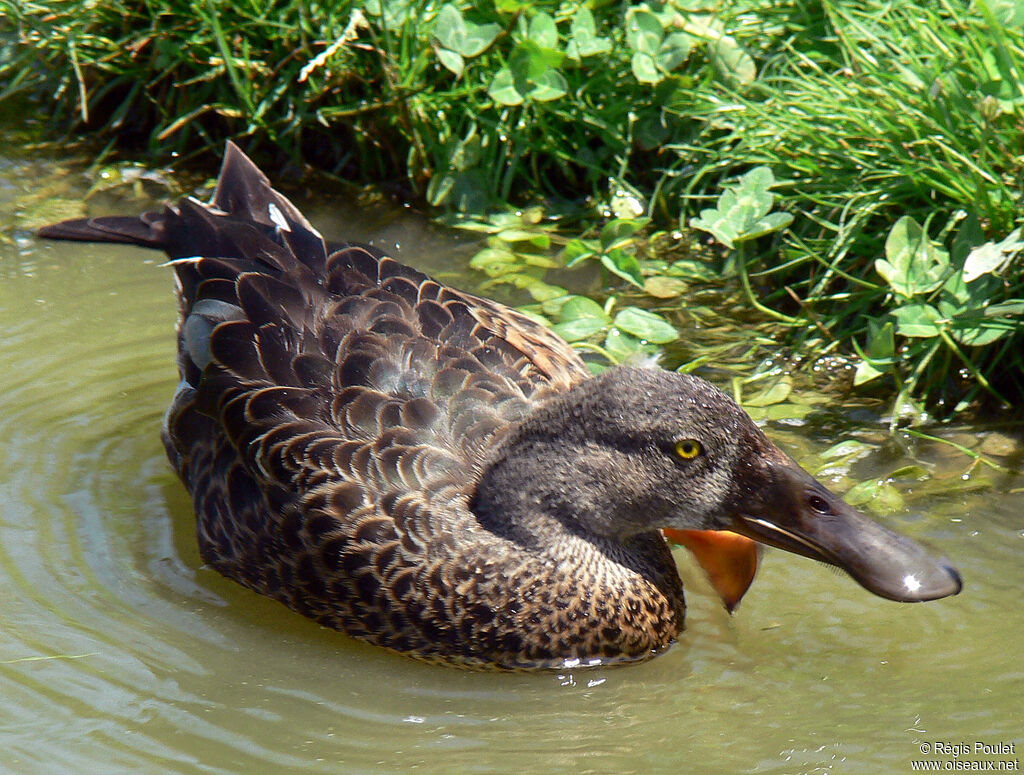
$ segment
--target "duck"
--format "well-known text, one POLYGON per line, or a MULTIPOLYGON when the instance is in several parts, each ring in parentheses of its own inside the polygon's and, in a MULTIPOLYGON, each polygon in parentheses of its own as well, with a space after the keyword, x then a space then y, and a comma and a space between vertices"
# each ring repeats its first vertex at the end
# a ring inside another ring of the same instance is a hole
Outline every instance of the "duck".
POLYGON ((328 242, 235 144, 229 142, 211 202, 189 197, 140 216, 100 216, 43 227, 42 238, 136 245, 166 252, 178 286, 177 367, 180 379, 161 427, 168 459, 192 498, 200 556, 207 567, 332 629, 417 659, 468 667, 514 670, 636 662, 664 652, 683 631, 686 608, 682 583, 668 538, 688 544, 726 580, 737 563, 749 578, 749 545, 768 545, 839 567, 874 595, 904 603, 938 599, 960 592, 961 576, 948 561, 853 509, 782 452, 731 398, 701 378, 648 365, 617 365, 595 375, 575 350, 545 326, 510 307, 443 284, 366 244, 328 242))

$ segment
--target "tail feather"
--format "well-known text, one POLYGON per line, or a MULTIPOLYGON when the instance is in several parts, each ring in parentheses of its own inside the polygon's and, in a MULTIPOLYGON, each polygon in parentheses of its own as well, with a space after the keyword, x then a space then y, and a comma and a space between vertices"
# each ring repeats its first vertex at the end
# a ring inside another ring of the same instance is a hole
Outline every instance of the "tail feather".
POLYGON ((323 238, 299 210, 286 198, 273 189, 267 176, 233 143, 229 142, 226 147, 224 158, 212 204, 219 210, 273 229, 317 276, 321 274, 326 260, 326 251, 323 238))
POLYGON ((40 237, 63 240, 128 244, 163 250, 173 259, 197 257, 257 260, 278 271, 295 271, 311 280, 322 275, 326 261, 326 246, 322 237, 293 204, 272 188, 269 180, 235 144, 229 141, 212 203, 208 205, 188 197, 157 212, 146 213, 137 217, 102 217, 73 220, 43 227, 38 233, 40 237))
POLYGON ((166 233, 163 220, 155 213, 147 213, 141 216, 111 216, 71 220, 46 226, 39 230, 38 235, 44 238, 62 240, 130 244, 157 249, 165 249, 166 233))

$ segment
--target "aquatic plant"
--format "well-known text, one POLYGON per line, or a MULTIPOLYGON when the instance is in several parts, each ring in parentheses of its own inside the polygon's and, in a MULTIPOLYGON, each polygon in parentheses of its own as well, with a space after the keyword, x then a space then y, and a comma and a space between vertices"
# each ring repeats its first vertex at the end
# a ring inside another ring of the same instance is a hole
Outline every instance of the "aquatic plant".
POLYGON ((536 313, 576 333, 593 328, 578 344, 616 358, 655 345, 700 283, 737 284, 748 305, 772 323, 775 338, 806 365, 839 353, 857 361, 857 385, 893 395, 894 418, 906 407, 944 415, 982 404, 1019 403, 1024 384, 1021 357, 1021 271, 1014 232, 1021 204, 1024 151, 1024 16, 1012 0, 931 3, 817 0, 592 4, 498 0, 490 4, 390 0, 326 5, 178 0, 124 4, 106 0, 28 3, 0 0, 0 107, 45 116, 46 137, 83 132, 116 147, 163 162, 218 152, 226 137, 242 138, 255 156, 281 153, 357 181, 400 182, 403 194, 488 232, 488 245, 474 263, 493 284, 528 290, 536 313), (607 285, 594 291, 605 318, 567 293, 563 270, 599 266, 607 285), (659 322, 651 339, 613 324, 625 307, 653 311, 659 322), (718 250, 689 254, 695 231, 709 234, 718 250), (610 348, 612 331, 637 338, 622 353, 610 348))

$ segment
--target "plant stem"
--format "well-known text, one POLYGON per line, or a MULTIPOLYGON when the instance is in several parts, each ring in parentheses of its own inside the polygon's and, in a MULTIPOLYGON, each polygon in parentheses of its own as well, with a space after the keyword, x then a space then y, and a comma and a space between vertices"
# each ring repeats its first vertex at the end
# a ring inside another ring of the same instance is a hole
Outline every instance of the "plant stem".
POLYGON ((736 248, 740 278, 748 302, 756 309, 766 315, 789 325, 795 326, 800 323, 800 319, 783 314, 764 305, 756 298, 750 283, 747 268, 747 258, 744 243, 739 243, 736 248))

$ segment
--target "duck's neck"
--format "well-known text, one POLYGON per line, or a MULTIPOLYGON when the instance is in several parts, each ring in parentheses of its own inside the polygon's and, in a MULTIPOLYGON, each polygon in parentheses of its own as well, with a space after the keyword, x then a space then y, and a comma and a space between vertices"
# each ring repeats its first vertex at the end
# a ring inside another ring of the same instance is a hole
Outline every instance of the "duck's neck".
POLYGON ((571 479, 561 450, 554 445, 539 440, 524 442, 516 439, 512 444, 502 448, 483 474, 478 485, 472 507, 482 525, 491 531, 532 550, 542 549, 553 538, 567 532, 587 538, 592 531, 588 525, 580 524, 575 515, 578 508, 589 509, 588 498, 580 481, 571 479))
MULTIPOLYGON (((473 505, 480 525, 513 546, 494 555, 495 563, 478 562, 478 567, 500 567, 502 598, 511 600, 520 620, 543 625, 544 637, 531 638, 515 661, 518 666, 553 666, 563 663, 613 662, 646 659, 670 644, 681 631, 686 613, 682 585, 672 556, 660 532, 646 531, 618 539, 594 533, 570 515, 595 505, 577 501, 570 510, 564 493, 579 494, 577 487, 567 487, 561 492, 541 467, 525 478, 519 475, 516 466, 498 466, 491 469, 483 480, 473 505)), ((501 542, 487 542, 488 547, 502 546, 501 542)))
POLYGON ((590 549, 639 569, 647 569, 652 562, 665 560, 656 548, 661 535, 650 526, 638 526, 636 515, 648 517, 660 508, 650 500, 652 489, 637 468, 634 457, 611 445, 593 442, 588 433, 588 421, 581 416, 579 395, 561 394, 529 415, 497 444, 485 466, 470 505, 481 526, 536 555, 553 556, 560 563, 567 561, 561 546, 579 539, 581 549, 590 549))
POLYGON ((502 594, 507 597, 522 577, 530 578, 513 608, 528 621, 547 622, 551 641, 530 658, 542 663, 553 658, 572 657, 615 660, 642 658, 669 644, 682 627, 685 609, 681 582, 668 546, 657 530, 630 525, 634 515, 658 509, 648 502, 650 491, 631 456, 611 445, 593 441, 594 416, 586 410, 587 396, 561 394, 533 411, 497 444, 485 465, 470 505, 480 526, 509 544, 485 541, 487 547, 508 547, 495 551, 496 564, 502 566, 502 594))

